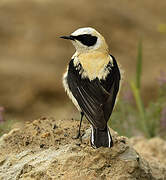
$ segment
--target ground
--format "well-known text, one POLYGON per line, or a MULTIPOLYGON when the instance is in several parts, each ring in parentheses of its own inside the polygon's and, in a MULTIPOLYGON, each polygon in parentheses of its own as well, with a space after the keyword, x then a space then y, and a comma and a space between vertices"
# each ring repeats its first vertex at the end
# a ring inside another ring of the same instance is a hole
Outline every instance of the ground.
POLYGON ((142 180, 166 180, 166 160, 165 156, 166 148, 166 142, 159 138, 148 140, 144 138, 134 138, 130 139, 118 135, 115 131, 111 130, 113 138, 114 146, 111 148, 102 148, 94 149, 90 146, 89 139, 89 135, 90 131, 88 122, 84 122, 82 134, 83 132, 84 134, 81 144, 79 140, 72 139, 76 133, 79 122, 75 120, 71 119, 56 120, 53 118, 48 118, 44 117, 32 122, 27 123, 24 128, 18 129, 14 129, 0 138, 0 179, 10 180, 8 179, 16 180, 20 179, 31 180, 36 180, 40 179, 45 180, 67 179, 78 180, 76 179, 84 180, 85 178, 90 180, 97 179, 105 180, 109 179, 122 180, 128 179, 133 180, 137 179, 142 180))

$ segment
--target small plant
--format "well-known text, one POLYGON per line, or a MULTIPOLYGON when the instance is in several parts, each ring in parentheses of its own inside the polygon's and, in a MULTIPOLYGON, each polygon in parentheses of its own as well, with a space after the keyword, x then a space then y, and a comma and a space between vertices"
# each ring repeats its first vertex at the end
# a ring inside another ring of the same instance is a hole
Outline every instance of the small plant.
POLYGON ((16 121, 7 120, 6 121, 4 117, 5 109, 4 107, 0 106, 0 136, 5 133, 9 131, 10 130, 12 126, 16 121))
POLYGON ((138 47, 137 63, 136 68, 136 79, 135 81, 131 81, 130 84, 134 98, 135 98, 135 102, 139 113, 139 117, 140 119, 138 123, 139 126, 147 137, 151 136, 150 135, 149 129, 148 127, 148 123, 147 125, 148 121, 146 119, 146 110, 145 110, 143 102, 141 96, 141 83, 142 67, 142 41, 140 41, 138 47))
POLYGON ((0 136, 1 136, 5 133, 9 132, 10 131, 12 126, 15 122, 14 122, 10 120, 6 120, 8 121, 1 122, 0 125, 0 136))

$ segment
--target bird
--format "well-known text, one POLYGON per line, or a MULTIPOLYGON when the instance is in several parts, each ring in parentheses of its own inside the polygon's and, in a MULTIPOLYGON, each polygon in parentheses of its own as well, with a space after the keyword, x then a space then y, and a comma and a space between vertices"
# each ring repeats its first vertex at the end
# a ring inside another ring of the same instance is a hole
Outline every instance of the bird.
POLYGON ((91 125, 91 130, 90 143, 93 148, 106 147, 110 148, 113 146, 113 142, 111 134, 107 123, 112 113, 115 103, 120 87, 121 76, 120 69, 116 60, 114 56, 109 53, 108 46, 104 38, 98 31, 91 27, 84 27, 76 30, 69 35, 59 37, 71 41, 74 46, 76 50, 70 61, 64 74, 62 79, 64 88, 67 94, 80 113, 81 115, 80 123, 78 131, 77 138, 81 137, 81 126, 84 115, 91 125))

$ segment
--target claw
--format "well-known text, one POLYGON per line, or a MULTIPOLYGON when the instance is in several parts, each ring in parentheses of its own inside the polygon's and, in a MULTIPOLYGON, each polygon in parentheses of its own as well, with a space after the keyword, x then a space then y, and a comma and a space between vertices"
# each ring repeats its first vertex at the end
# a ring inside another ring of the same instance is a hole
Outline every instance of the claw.
POLYGON ((82 136, 80 132, 78 132, 76 136, 72 137, 74 139, 79 139, 82 144, 82 138, 84 134, 83 132, 82 136))
POLYGON ((75 139, 79 139, 81 136, 81 134, 79 130, 77 134, 77 135, 72 138, 75 139))

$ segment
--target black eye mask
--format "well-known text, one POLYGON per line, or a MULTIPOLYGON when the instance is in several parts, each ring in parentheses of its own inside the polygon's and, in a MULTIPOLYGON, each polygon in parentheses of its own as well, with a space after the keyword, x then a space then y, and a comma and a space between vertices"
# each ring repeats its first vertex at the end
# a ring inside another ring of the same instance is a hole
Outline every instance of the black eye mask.
POLYGON ((71 35, 72 38, 77 40, 81 42, 83 44, 89 47, 90 46, 91 46, 95 45, 97 41, 97 37, 95 36, 90 35, 92 34, 82 34, 84 35, 72 36, 71 35))

